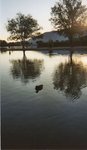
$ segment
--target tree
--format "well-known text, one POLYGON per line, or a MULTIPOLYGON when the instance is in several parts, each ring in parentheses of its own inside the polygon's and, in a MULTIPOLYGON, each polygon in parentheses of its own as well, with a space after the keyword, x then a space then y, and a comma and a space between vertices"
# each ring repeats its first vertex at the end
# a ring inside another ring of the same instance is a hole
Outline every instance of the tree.
POLYGON ((32 35, 36 34, 37 31, 41 29, 40 28, 37 22, 37 20, 33 19, 34 18, 30 15, 28 15, 26 16, 20 13, 18 13, 16 18, 9 20, 8 19, 7 31, 10 32, 11 36, 10 35, 9 39, 14 40, 21 40, 23 48, 24 50, 24 46, 25 40, 31 37, 32 37, 32 35))
POLYGON ((87 10, 86 6, 84 6, 82 5, 82 1, 80 0, 60 0, 62 1, 58 2, 54 5, 55 6, 51 8, 51 16, 50 20, 51 22, 58 31, 68 37, 71 43, 71 45, 74 37, 74 36, 81 32, 82 29, 82 31, 86 28, 87 14, 87 10))
POLYGON ((8 45, 6 41, 4 40, 0 40, 0 47, 4 47, 8 45))

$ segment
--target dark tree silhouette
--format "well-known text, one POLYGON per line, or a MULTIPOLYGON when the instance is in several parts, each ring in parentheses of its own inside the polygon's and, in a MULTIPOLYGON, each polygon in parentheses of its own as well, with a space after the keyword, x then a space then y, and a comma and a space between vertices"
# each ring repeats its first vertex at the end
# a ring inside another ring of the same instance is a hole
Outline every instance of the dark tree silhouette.
POLYGON ((70 55, 69 60, 68 62, 62 63, 56 68, 53 79, 54 89, 58 90, 64 93, 67 97, 71 97, 72 99, 73 100, 78 99, 81 95, 81 89, 87 86, 87 68, 86 70, 81 62, 77 63, 73 60, 72 55, 70 55))
POLYGON ((37 22, 37 20, 33 19, 34 18, 30 15, 25 16, 24 14, 18 13, 16 18, 9 20, 8 19, 7 31, 10 32, 11 36, 9 38, 12 40, 19 40, 23 43, 22 44, 24 50, 24 46, 25 40, 31 37, 32 37, 33 34, 36 34, 37 31, 41 29, 40 28, 37 22))
POLYGON ((6 47, 8 44, 5 40, 0 40, 0 47, 6 47))
POLYGON ((72 43, 74 35, 78 34, 79 33, 85 29, 86 28, 87 30, 86 20, 87 22, 87 10, 86 6, 83 6, 82 4, 82 0, 62 0, 58 2, 54 5, 55 6, 51 8, 51 18, 50 20, 51 22, 58 31, 68 37, 72 45, 72 43))
POLYGON ((31 60, 27 59, 25 55, 24 55, 22 60, 18 59, 20 60, 12 60, 10 61, 12 65, 10 71, 11 69, 11 73, 14 79, 20 78, 22 82, 26 83, 30 80, 28 79, 34 79, 40 76, 40 74, 43 69, 43 60, 36 60, 38 59, 31 60))

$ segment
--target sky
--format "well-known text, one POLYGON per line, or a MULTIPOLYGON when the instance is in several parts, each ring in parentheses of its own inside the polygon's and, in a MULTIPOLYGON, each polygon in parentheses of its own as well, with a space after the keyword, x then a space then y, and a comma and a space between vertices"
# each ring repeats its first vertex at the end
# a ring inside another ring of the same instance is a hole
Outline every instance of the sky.
MULTIPOLYGON (((50 22, 49 21, 50 17, 51 7, 53 7, 56 1, 59 1, 57 0, 0 0, 0 39, 4 39, 6 40, 9 35, 6 30, 7 21, 10 19, 15 17, 18 12, 20 12, 26 15, 29 14, 31 14, 32 15, 34 19, 36 19, 41 27, 43 27, 42 33, 43 32, 49 31, 53 30, 53 28, 50 22)), ((82 0, 83 4, 86 4, 87 6, 87 0, 82 0)))

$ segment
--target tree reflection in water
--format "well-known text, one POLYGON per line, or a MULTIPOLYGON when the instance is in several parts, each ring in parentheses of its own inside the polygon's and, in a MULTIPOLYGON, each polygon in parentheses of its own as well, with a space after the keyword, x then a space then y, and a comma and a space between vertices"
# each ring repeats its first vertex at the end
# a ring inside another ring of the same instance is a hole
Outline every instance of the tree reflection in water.
POLYGON ((34 79, 40 76, 41 72, 43 69, 43 60, 39 60, 37 59, 31 60, 27 59, 25 55, 23 55, 23 59, 21 61, 20 59, 16 60, 12 60, 10 61, 12 65, 11 68, 11 73, 14 79, 16 79, 20 78, 22 82, 26 83, 30 80, 28 79, 34 79))
POLYGON ((70 98, 74 101, 76 99, 80 98, 82 91, 81 93, 81 89, 87 86, 87 69, 85 68, 84 67, 82 63, 83 62, 75 62, 72 57, 72 53, 71 52, 69 59, 69 61, 64 63, 62 63, 56 68, 53 79, 54 89, 61 91, 64 93, 66 97, 70 98))

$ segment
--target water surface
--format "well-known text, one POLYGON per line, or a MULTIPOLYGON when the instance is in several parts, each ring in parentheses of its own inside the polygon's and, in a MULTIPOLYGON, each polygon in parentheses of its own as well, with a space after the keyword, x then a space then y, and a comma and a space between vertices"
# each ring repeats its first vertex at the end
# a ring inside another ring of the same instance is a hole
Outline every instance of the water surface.
POLYGON ((2 148, 5 149, 37 149, 54 148, 65 149, 78 148, 82 149, 87 148, 87 51, 75 52, 72 56, 69 51, 65 51, 59 50, 61 51, 56 51, 49 53, 46 51, 38 52, 40 51, 26 51, 25 55, 20 51, 12 52, 0 53, 0 61, 1 89, 1 130, 2 148))

